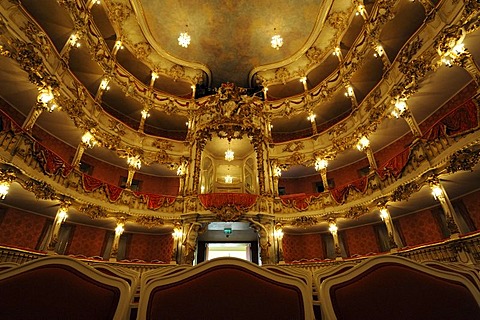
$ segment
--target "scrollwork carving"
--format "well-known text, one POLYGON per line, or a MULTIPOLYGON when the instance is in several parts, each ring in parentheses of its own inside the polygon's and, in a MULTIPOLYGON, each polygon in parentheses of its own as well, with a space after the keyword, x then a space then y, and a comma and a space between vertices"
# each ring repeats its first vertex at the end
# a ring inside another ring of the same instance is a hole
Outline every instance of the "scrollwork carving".
POLYGON ((420 189, 420 185, 415 181, 412 181, 412 182, 402 185, 396 188, 393 192, 391 196, 391 201, 397 201, 408 200, 409 197, 420 189))
POLYGON ((47 183, 43 181, 39 182, 35 180, 31 179, 25 181, 25 184, 24 188, 28 191, 34 193, 36 198, 38 199, 49 200, 54 200, 58 198, 57 194, 54 188, 47 183))
POLYGON ((293 226, 301 227, 306 228, 306 227, 315 225, 318 223, 318 219, 314 217, 301 216, 301 217, 296 218, 291 221, 290 224, 293 226))
POLYGON ((473 168, 479 163, 480 159, 480 149, 475 150, 467 149, 463 149, 465 150, 460 150, 456 152, 450 157, 449 162, 446 168, 448 173, 454 173, 458 171, 473 171, 473 168))
POLYGON ((101 207, 97 205, 88 204, 86 205, 82 205, 79 209, 80 212, 88 216, 93 220, 98 219, 107 218, 108 216, 107 212, 101 207))
POLYGON ((135 221, 136 222, 150 229, 150 228, 159 226, 164 225, 164 220, 158 217, 150 216, 140 216, 136 218, 135 221))

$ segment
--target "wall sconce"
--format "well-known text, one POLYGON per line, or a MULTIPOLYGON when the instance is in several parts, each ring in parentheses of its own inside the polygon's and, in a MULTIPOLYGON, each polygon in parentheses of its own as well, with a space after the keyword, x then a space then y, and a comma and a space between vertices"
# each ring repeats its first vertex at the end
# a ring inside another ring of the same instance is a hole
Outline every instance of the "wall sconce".
POLYGON ((9 191, 10 186, 10 182, 6 181, 0 181, 0 198, 1 200, 5 199, 5 198, 9 191))
POLYGON ((274 233, 274 237, 277 239, 282 239, 284 234, 283 231, 282 225, 279 223, 275 225, 274 233))
POLYGON ((177 224, 176 224, 173 230, 173 233, 172 234, 175 239, 181 239, 183 235, 182 229, 181 225, 177 224))
POLYGON ((184 176, 186 173, 186 165, 187 164, 183 163, 182 164, 178 166, 177 171, 177 175, 180 176, 184 176))
POLYGON ((98 142, 97 141, 90 131, 86 131, 82 137, 81 140, 84 145, 89 148, 93 148, 98 142))
POLYGON ((357 15, 355 16, 361 15, 364 20, 367 20, 367 12, 365 6, 360 4, 360 5, 357 6, 357 11, 355 15, 357 15))
POLYGON ((150 114, 148 110, 147 109, 143 109, 141 112, 142 118, 144 119, 148 119, 146 118, 150 117, 150 114))
POLYGON ((406 101, 398 99, 395 102, 394 107, 395 105, 394 109, 391 114, 396 118, 398 118, 406 111, 407 107, 406 101))
POLYGON ((118 40, 116 41, 114 46, 116 50, 120 50, 125 48, 124 47, 121 40, 118 40))
POLYGON ((352 86, 350 85, 349 84, 346 88, 347 92, 345 94, 346 97, 354 97, 354 90, 352 86))
POLYGON ((118 223, 117 224, 117 225, 115 229, 115 235, 118 237, 123 234, 124 230, 124 223, 120 222, 118 223))
POLYGON ((332 235, 336 235, 338 231, 338 228, 335 222, 330 222, 329 225, 329 230, 332 235))
POLYGON ((58 210, 57 213, 56 217, 57 219, 57 223, 61 224, 65 222, 68 216, 68 204, 62 204, 58 210))
POLYGON ((70 36, 68 41, 72 47, 77 47, 77 48, 81 46, 80 41, 79 43, 80 37, 77 33, 75 33, 70 36))
POLYGON ((336 47, 333 52, 332 54, 335 56, 336 56, 340 57, 341 55, 341 49, 338 47, 336 47))
POLYGON ((6 199, 5 198, 8 193, 11 184, 16 178, 15 174, 12 171, 8 170, 0 170, 0 200, 6 199))
POLYGON ((387 208, 381 208, 380 211, 380 216, 383 222, 384 221, 390 219, 390 215, 389 212, 387 208))
POLYGON ((51 102, 54 98, 54 96, 50 88, 46 87, 46 88, 41 89, 37 97, 37 100, 38 102, 44 104, 42 105, 46 105, 51 102))
POLYGON ((139 170, 141 167, 141 160, 139 155, 134 155, 136 156, 128 156, 127 159, 127 163, 129 167, 135 170, 139 170))
POLYGON ((441 187, 437 184, 432 184, 434 185, 431 185, 432 194, 435 200, 438 200, 443 197, 443 191, 441 187))
POLYGON ((357 144, 357 149, 360 151, 362 151, 369 147, 370 142, 366 136, 363 136, 359 141, 357 144))
POLYGON ((273 169, 273 174, 274 178, 280 178, 282 174, 282 172, 281 168, 275 165, 273 169))
POLYGON ((315 162, 315 169, 316 171, 320 171, 327 168, 328 165, 328 161, 325 159, 323 159, 317 158, 315 162))
POLYGON ((374 53, 375 58, 376 57, 380 57, 384 55, 385 53, 383 46, 379 44, 375 48, 376 53, 374 53))
POLYGON ((109 91, 108 90, 111 88, 107 85, 109 84, 109 79, 105 78, 103 78, 100 84, 100 89, 103 90, 109 91))

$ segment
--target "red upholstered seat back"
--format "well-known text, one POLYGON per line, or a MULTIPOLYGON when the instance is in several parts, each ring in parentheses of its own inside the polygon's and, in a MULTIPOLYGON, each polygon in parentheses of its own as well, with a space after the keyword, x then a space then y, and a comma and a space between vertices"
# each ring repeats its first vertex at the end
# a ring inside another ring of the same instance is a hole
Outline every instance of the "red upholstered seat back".
POLYGON ((99 267, 95 267, 95 269, 107 275, 120 278, 124 280, 131 286, 132 286, 132 279, 128 277, 120 275, 119 273, 116 273, 109 269, 101 266, 97 266, 99 267))
POLYGON ((46 265, 17 274, 5 279, 0 280, 0 319, 90 319, 113 319, 120 297, 120 292, 118 288, 109 286, 98 282, 86 276, 75 269, 65 265, 53 265, 46 265))
POLYGON ((338 319, 383 319, 480 319, 480 308, 471 291, 462 283, 438 277, 401 264, 390 263, 374 265, 364 272, 347 281, 333 285, 329 290, 335 314, 338 319))
POLYGON ((160 319, 172 317, 176 319, 270 319, 287 320, 304 319, 304 308, 302 296, 302 292, 295 286, 277 282, 242 267, 233 265, 218 265, 183 280, 154 288, 150 296, 147 309, 147 319, 160 319))

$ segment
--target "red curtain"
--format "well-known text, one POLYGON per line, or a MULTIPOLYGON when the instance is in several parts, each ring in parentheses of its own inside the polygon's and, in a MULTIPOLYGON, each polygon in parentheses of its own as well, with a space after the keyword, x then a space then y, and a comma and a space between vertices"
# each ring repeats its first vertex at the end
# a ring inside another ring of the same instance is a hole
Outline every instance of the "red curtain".
POLYGON ((104 184, 102 181, 88 175, 84 174, 82 176, 82 181, 84 190, 88 192, 91 192, 99 188, 104 184))
POLYGON ((408 146, 406 149, 389 160, 382 166, 376 171, 382 180, 391 175, 397 178, 399 177, 407 163, 410 157, 410 149, 408 146))
POLYGON ((280 196, 280 199, 283 205, 288 207, 292 207, 299 211, 302 211, 307 210, 312 200, 316 199, 320 196, 317 194, 295 194, 291 195, 288 195, 280 196))
POLYGON ((155 210, 165 205, 168 206, 174 203, 176 199, 176 197, 174 196, 170 196, 154 194, 148 193, 138 192, 134 192, 134 196, 142 198, 143 201, 147 203, 147 208, 153 210, 155 210))
POLYGON ((366 176, 339 187, 337 187, 331 190, 331 194, 334 199, 337 203, 342 203, 344 202, 346 197, 350 190, 354 190, 361 193, 365 193, 368 183, 368 176, 366 176))
POLYGON ((431 141, 440 138, 438 137, 454 136, 475 128, 479 126, 478 119, 478 113, 477 106, 472 99, 465 103, 448 114, 432 126, 423 136, 424 139, 431 141))
POLYGON ((35 158, 40 164, 42 168, 47 175, 54 175, 61 171, 62 169, 62 174, 66 175, 63 171, 65 167, 69 168, 65 171, 69 173, 72 169, 70 165, 66 164, 60 157, 37 142, 34 142, 33 147, 33 154, 35 158))
POLYGON ((113 185, 107 184, 105 184, 105 189, 108 199, 112 202, 116 202, 120 197, 124 189, 113 185))

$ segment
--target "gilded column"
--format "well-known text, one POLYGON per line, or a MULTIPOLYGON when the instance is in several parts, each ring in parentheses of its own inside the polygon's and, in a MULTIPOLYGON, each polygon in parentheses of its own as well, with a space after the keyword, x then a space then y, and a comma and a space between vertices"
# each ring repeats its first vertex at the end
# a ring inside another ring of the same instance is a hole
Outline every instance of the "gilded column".
POLYGON ((370 147, 370 142, 367 137, 363 136, 359 141, 357 144, 357 149, 366 153, 368 161, 369 161, 370 170, 372 171, 377 169, 377 165, 374 156, 372 149, 370 147))
POLYGON ((115 234, 111 249, 109 261, 115 262, 117 259, 120 238, 124 231, 124 221, 125 220, 121 219, 117 221, 117 224, 115 230, 115 234))
POLYGON ((387 229, 389 243, 390 249, 394 249, 403 247, 403 245, 399 236, 395 228, 388 209, 384 206, 380 206, 380 216, 382 220, 385 224, 387 229))
POLYGON ((333 237, 334 244, 334 248, 335 256, 336 260, 342 260, 342 253, 339 241, 338 234, 338 228, 335 221, 334 220, 330 220, 329 223, 329 230, 333 237))
POLYGON ((462 223, 461 225, 460 219, 454 209, 444 188, 440 183, 437 178, 433 178, 430 182, 430 189, 431 187, 433 197, 440 202, 442 208, 445 214, 446 219, 447 227, 451 234, 451 237, 458 237, 458 234, 461 233, 467 232, 466 228, 462 228, 462 223))
POLYGON ((59 238, 60 229, 63 222, 65 222, 65 221, 68 216, 68 209, 71 203, 67 202, 63 202, 60 206, 58 210, 54 220, 51 234, 47 249, 48 253, 53 253, 58 242, 59 238))

